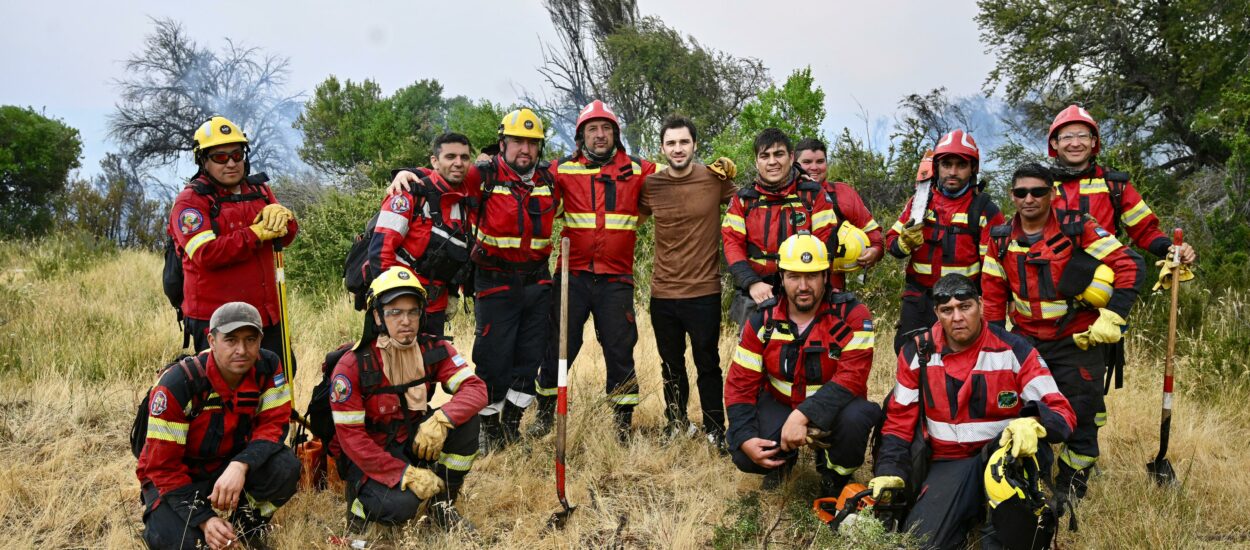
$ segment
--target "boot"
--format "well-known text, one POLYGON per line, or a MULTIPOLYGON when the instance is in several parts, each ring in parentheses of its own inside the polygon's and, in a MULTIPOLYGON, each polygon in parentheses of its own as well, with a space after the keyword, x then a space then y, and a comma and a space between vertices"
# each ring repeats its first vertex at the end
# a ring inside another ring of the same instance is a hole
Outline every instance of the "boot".
POLYGON ((497 413, 488 415, 479 415, 480 422, 479 451, 482 456, 487 456, 493 452, 502 450, 506 445, 503 425, 501 420, 502 414, 497 413))
POLYGON ((445 531, 451 531, 458 528, 470 533, 475 532, 476 528, 472 522, 462 517, 454 505, 460 491, 461 485, 454 485, 439 493, 429 502, 429 515, 434 523, 445 531))
POLYGON ((830 472, 823 472, 821 484, 821 497, 838 497, 849 480, 851 476, 830 472))
POLYGON ((520 432, 519 428, 525 409, 514 404, 510 401, 505 400, 503 409, 500 414, 504 445, 506 446, 520 439, 520 432))
POLYGON ((632 432, 632 418, 635 407, 631 406, 618 406, 614 407, 614 424, 618 441, 623 444, 628 443, 632 432))
POLYGON ((245 500, 232 514, 229 520, 239 537, 240 541, 246 542, 249 548, 264 549, 270 548, 264 539, 270 530, 269 519, 262 516, 259 511, 245 500))
POLYGON ((554 425, 555 410, 557 402, 556 396, 543 396, 541 395, 537 397, 535 418, 527 430, 527 435, 534 438, 540 438, 546 436, 551 430, 554 425))
POLYGON ((1078 503, 1080 499, 1083 499, 1086 493, 1089 474, 1089 469, 1075 470, 1071 468, 1067 463, 1060 462, 1055 480, 1055 485, 1054 490, 1056 494, 1063 494, 1069 496, 1072 504, 1078 503))
POLYGON ((767 491, 771 491, 776 489, 789 477, 790 473, 794 466, 794 462, 788 461, 781 466, 771 470, 765 474, 761 483, 761 490, 767 491))

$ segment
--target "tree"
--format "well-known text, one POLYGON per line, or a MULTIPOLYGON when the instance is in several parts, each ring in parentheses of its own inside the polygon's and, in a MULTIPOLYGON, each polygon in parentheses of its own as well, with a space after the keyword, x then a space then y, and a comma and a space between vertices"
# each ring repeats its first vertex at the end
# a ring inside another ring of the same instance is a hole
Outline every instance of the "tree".
POLYGON ((252 167, 256 170, 279 171, 293 166, 293 146, 299 139, 290 126, 300 108, 299 95, 288 95, 285 90, 289 72, 288 59, 237 45, 227 38, 221 51, 216 53, 190 39, 180 24, 170 19, 154 19, 155 30, 145 38, 144 50, 126 61, 127 78, 117 82, 122 97, 109 119, 109 133, 143 169, 170 164, 192 149, 192 137, 196 128, 213 115, 225 116, 240 126, 246 133, 250 143, 252 167))
POLYGON ((824 104, 825 94, 822 88, 815 86, 810 67, 794 70, 781 87, 773 84, 745 104, 732 125, 717 136, 712 146, 715 156, 729 156, 742 168, 752 169, 754 163, 753 139, 763 130, 772 127, 784 131, 795 142, 805 138, 817 138, 825 140, 821 126, 826 115, 824 104))
POLYGON ((28 235, 45 233, 50 227, 52 216, 52 200, 66 188, 70 171, 79 167, 82 145, 78 130, 32 109, 13 106, 0 106, 0 235, 28 235))
POLYGON ((144 192, 144 186, 132 162, 118 154, 110 153, 100 163, 103 173, 92 180, 79 179, 73 182, 57 202, 57 227, 72 227, 125 247, 157 248, 165 238, 164 229, 168 215, 168 206, 156 200, 146 199, 144 192))

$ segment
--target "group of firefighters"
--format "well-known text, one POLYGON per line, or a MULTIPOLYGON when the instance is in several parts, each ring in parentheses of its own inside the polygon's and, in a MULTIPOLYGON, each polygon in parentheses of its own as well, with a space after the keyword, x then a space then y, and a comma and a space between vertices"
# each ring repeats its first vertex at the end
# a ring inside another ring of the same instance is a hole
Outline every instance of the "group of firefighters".
MULTIPOLYGON (((1122 232, 1161 260, 1161 285, 1192 277, 1193 247, 1173 244, 1126 176, 1097 164, 1100 141, 1097 121, 1075 104, 1058 114, 1047 135, 1052 164, 1022 164, 1008 184, 1016 214, 1006 220, 978 178, 981 154, 972 136, 959 129, 942 136, 921 168, 916 193, 885 236, 852 186, 828 180, 826 144, 767 128, 754 141, 756 178, 740 188, 730 159, 700 164, 695 124, 673 115, 659 127, 664 168, 626 152, 618 117, 598 99, 585 106, 576 121, 576 152, 546 162, 544 124, 530 108, 514 110, 501 119, 495 153, 478 157, 466 136, 448 132, 434 140, 429 167, 396 169, 368 243, 369 286, 360 338, 331 355, 325 367, 334 437, 327 445, 346 484, 347 517, 354 530, 405 523, 423 510, 441 527, 473 529, 453 506, 475 458, 519 441, 524 410, 536 409, 525 436, 540 437, 550 431, 555 416, 560 308, 567 308, 568 365, 575 362, 589 318, 603 352, 615 436, 627 443, 640 396, 633 353, 638 337, 634 290, 636 230, 649 216, 654 222, 649 312, 662 370, 666 431, 672 437, 702 437, 743 471, 763 475, 764 488, 777 487, 789 474, 803 446, 812 446, 824 496, 837 496, 862 464, 874 426, 881 432, 868 487, 878 499, 906 487, 915 497, 904 524, 936 548, 959 547, 978 524, 989 541, 1008 538, 987 515, 988 466, 1000 460, 1035 461, 1052 485, 1058 507, 1072 507, 1083 497, 1099 452, 1097 432, 1107 419, 1102 395, 1123 365, 1122 335, 1144 279, 1145 261, 1116 238, 1122 232), (874 266, 886 252, 906 262, 906 284, 893 348, 898 357, 895 387, 880 405, 867 399, 876 330, 871 311, 846 288, 847 273, 874 266), (473 296, 475 327, 471 366, 444 335, 455 296, 473 296), (724 377, 720 359, 722 257, 737 289, 729 314, 742 333, 724 377), (687 417, 690 388, 684 363, 688 336, 703 417, 696 425, 687 417), (559 237, 569 238, 568 272, 550 272, 551 245, 559 237), (437 384, 451 397, 439 407, 431 405, 437 384), (552 291, 568 276, 568 304, 552 291)), ((182 266, 184 325, 198 355, 166 370, 149 394, 146 436, 138 464, 147 543, 154 548, 227 545, 259 539, 274 511, 294 494, 301 466, 285 443, 294 365, 282 366, 284 336, 273 262, 275 248, 292 244, 299 224, 248 165, 248 138, 232 121, 214 116, 194 132, 197 173, 174 202, 168 229, 182 266)))

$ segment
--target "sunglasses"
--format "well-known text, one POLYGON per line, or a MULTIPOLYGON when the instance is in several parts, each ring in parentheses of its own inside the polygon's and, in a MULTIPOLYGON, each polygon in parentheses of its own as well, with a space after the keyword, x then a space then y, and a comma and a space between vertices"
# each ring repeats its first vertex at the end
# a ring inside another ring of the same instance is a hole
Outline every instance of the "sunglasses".
POLYGON ((227 164, 228 161, 232 160, 236 162, 242 162, 245 156, 245 155, 242 149, 238 149, 231 152, 218 152, 210 153, 206 156, 213 162, 219 164, 227 164))
POLYGON ((1052 192, 1052 188, 1048 187, 1033 187, 1029 188, 1014 188, 1011 190, 1013 197, 1022 199, 1030 195, 1036 198, 1042 198, 1048 195, 1052 192))
POLYGON ((934 304, 941 305, 946 303, 953 299, 961 302, 976 298, 978 297, 978 293, 965 291, 953 294, 943 293, 934 293, 932 296, 934 304))

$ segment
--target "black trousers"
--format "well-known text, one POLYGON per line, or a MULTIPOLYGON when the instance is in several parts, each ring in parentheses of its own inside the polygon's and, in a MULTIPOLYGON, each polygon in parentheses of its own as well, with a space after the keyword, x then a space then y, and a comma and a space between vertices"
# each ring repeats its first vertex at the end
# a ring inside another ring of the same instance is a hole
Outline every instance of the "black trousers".
POLYGON ((1106 368, 1104 346, 1093 346, 1087 350, 1081 350, 1070 337, 1054 341, 1033 341, 1042 359, 1046 362, 1059 389, 1068 400, 1076 415, 1077 424, 1068 439, 1057 452, 1058 472, 1056 479, 1056 490, 1063 492, 1074 491, 1077 497, 1084 497, 1090 467, 1096 464, 1099 456, 1098 431, 1106 423, 1106 410, 1103 389, 1103 385, 1106 368))
POLYGON ((907 340, 907 334, 918 329, 932 327, 937 321, 936 315, 928 288, 924 288, 908 283, 902 298, 899 321, 897 325, 894 342, 894 352, 896 356, 907 340))
MULTIPOLYGON (((208 338, 209 330, 209 321, 189 318, 185 318, 184 321, 192 337, 192 343, 195 353, 199 353, 209 348, 208 338)), ((282 331, 281 323, 280 323, 264 327, 261 347, 276 354, 279 358, 283 358, 282 331)), ((296 371, 297 362, 292 347, 292 352, 290 369, 293 376, 296 371)))
POLYGON ((446 335, 446 331, 447 315, 445 310, 437 312, 426 312, 424 316, 422 327, 422 332, 442 337, 446 335))
MULTIPOLYGON (((258 467, 249 469, 245 479, 244 490, 245 495, 240 496, 240 508, 250 506, 257 512, 253 517, 263 525, 269 521, 276 509, 284 504, 295 494, 300 477, 301 465, 291 449, 285 448, 273 455, 258 467)), ((144 489, 144 501, 149 504, 145 508, 143 538, 150 549, 192 549, 205 544, 204 534, 198 525, 186 525, 186 520, 163 498, 154 507, 150 503, 157 502, 155 488, 150 487, 144 489)), ((221 471, 204 479, 194 481, 197 493, 197 506, 210 507, 208 499, 219 476, 224 470, 224 466, 221 471)), ((240 528, 256 529, 258 525, 235 525, 236 535, 245 536, 249 533, 240 533, 240 528)))
MULTIPOLYGON (((348 514, 366 521, 392 525, 406 522, 415 517, 422 502, 415 494, 398 486, 389 487, 370 478, 344 454, 338 458, 340 473, 345 481, 345 496, 348 507, 348 514)), ((393 456, 415 466, 430 469, 444 481, 443 493, 449 501, 457 494, 472 466, 477 454, 480 427, 478 415, 472 415, 467 421, 450 429, 438 460, 430 461, 419 459, 412 453, 411 440, 393 443, 385 449, 393 456)))
MULTIPOLYGON (((848 476, 863 464, 870 431, 876 424, 882 413, 880 406, 862 398, 855 398, 842 409, 836 417, 828 440, 833 445, 828 449, 816 449, 816 469, 823 475, 837 475, 848 476)), ((762 391, 757 400, 757 421, 759 437, 779 442, 783 425, 793 410, 790 406, 779 402, 767 391, 762 391)), ((766 474, 773 470, 756 464, 738 447, 731 450, 731 457, 738 470, 748 473, 766 474)), ((773 457, 783 459, 791 465, 798 457, 798 449, 773 457)))
POLYGON ((719 293, 702 297, 683 299, 651 298, 649 306, 652 326, 657 349, 660 356, 666 419, 671 424, 687 422, 687 411, 690 389, 685 360, 686 340, 688 335, 695 367, 704 431, 708 433, 725 433, 725 410, 723 402, 724 382, 720 366, 719 343, 721 316, 721 298, 719 293))
POLYGON ((510 389, 526 395, 534 395, 534 380, 546 353, 549 333, 551 302, 551 284, 537 282, 547 277, 532 277, 497 274, 479 269, 475 278, 475 297, 476 336, 472 353, 476 373, 486 384, 490 404, 503 400, 510 389))
MULTIPOLYGON (((606 369, 606 394, 614 406, 632 408, 638 404, 639 398, 633 353, 638 339, 634 306, 634 284, 630 275, 607 275, 573 271, 569 281, 568 330, 568 365, 571 369, 583 343, 583 326, 593 314, 596 337, 603 351, 606 369)), ((554 278, 548 345, 545 359, 539 371, 536 385, 539 395, 554 396, 557 388, 559 347, 560 275, 554 278)))
MULTIPOLYGON (((959 549, 967 547, 968 534, 985 516, 987 500, 984 489, 984 472, 987 462, 987 454, 983 452, 966 459, 935 461, 930 464, 929 473, 921 487, 921 491, 904 524, 905 529, 912 530, 923 540, 922 549, 959 549)), ((992 528, 987 521, 981 533, 986 537, 982 539, 983 548, 1000 548, 994 537, 992 528)))

